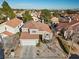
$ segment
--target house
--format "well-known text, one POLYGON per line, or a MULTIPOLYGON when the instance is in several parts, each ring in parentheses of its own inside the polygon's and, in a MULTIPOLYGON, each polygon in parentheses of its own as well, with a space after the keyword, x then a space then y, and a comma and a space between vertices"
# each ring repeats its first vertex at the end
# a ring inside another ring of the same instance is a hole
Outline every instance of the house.
POLYGON ((65 28, 66 29, 70 26, 79 22, 79 21, 75 20, 70 21, 72 22, 60 22, 56 28, 58 31, 61 31, 62 28, 65 28))
POLYGON ((39 39, 46 40, 51 40, 52 38, 52 33, 48 25, 40 22, 30 21, 26 23, 25 23, 23 27, 22 28, 22 32, 20 38, 20 42, 22 46, 27 45, 36 45, 39 41, 39 39))
POLYGON ((15 18, 14 18, 10 20, 8 20, 4 23, 0 25, 1 26, 0 29, 0 33, 2 36, 3 37, 11 36, 11 35, 15 34, 20 31, 21 26, 22 28, 23 22, 23 21, 19 19, 15 18))
MULTIPOLYGON (((64 35, 65 39, 69 38, 73 35, 74 37, 73 33, 76 34, 74 33, 78 34, 79 32, 79 21, 75 20, 70 21, 72 22, 68 22, 62 23, 62 22, 58 24, 56 28, 57 30, 57 34, 59 34, 63 28, 64 30, 65 28, 64 35)), ((75 37, 77 38, 76 35, 75 37)), ((75 40, 77 41, 76 38, 75 40)))
POLYGON ((59 19, 56 17, 52 17, 51 20, 53 23, 58 24, 59 23, 59 19))
POLYGON ((20 41, 21 45, 24 45, 22 46, 27 45, 36 45, 38 43, 39 39, 39 35, 35 34, 31 34, 26 32, 22 32, 21 34, 20 41))
POLYGON ((70 40, 71 40, 72 39, 74 42, 79 44, 79 21, 75 20, 71 20, 73 21, 69 23, 59 23, 57 28, 59 33, 61 30, 61 29, 65 28, 63 29, 65 29, 64 34, 65 39, 70 40), (70 38, 71 38, 71 39, 70 39, 70 38))
POLYGON ((17 18, 13 18, 15 19, 12 19, 6 22, 5 26, 5 30, 15 34, 15 33, 19 32, 19 30, 23 24, 23 21, 17 18))
POLYGON ((72 25, 70 25, 66 31, 68 32, 68 35, 67 36, 71 36, 72 40, 74 40, 74 42, 79 44, 79 22, 76 23, 72 25), (74 39, 75 39, 75 40, 74 39))
POLYGON ((41 13, 41 11, 38 12, 34 11, 36 12, 32 12, 31 15, 34 21, 40 21, 40 18, 39 20, 41 13))

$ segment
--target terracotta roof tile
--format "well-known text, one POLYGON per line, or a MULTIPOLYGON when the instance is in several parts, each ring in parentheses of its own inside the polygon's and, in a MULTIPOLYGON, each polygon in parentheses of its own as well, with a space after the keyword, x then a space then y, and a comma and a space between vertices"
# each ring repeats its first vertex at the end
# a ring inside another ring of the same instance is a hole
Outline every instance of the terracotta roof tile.
POLYGON ((6 22, 6 25, 13 27, 15 27, 19 25, 22 21, 22 20, 15 18, 13 19, 12 19, 6 22))
POLYGON ((22 32, 20 38, 21 39, 39 39, 39 35, 37 34, 31 34, 26 32, 22 32))
POLYGON ((3 32, 1 33, 9 36, 13 35, 13 33, 7 31, 5 31, 3 32))
POLYGON ((31 21, 27 23, 22 27, 32 29, 39 29, 40 31, 44 31, 51 32, 51 30, 48 25, 40 22, 31 21))
POLYGON ((73 19, 71 23, 59 23, 57 27, 58 30, 61 30, 63 28, 67 28, 72 25, 79 22, 79 21, 74 20, 73 19))

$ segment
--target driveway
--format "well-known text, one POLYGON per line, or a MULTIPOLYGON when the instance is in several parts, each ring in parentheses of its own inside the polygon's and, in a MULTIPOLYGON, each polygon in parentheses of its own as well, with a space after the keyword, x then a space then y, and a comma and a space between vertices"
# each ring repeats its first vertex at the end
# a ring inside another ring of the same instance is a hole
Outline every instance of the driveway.
POLYGON ((24 46, 21 52, 21 59, 33 59, 33 46, 24 46))

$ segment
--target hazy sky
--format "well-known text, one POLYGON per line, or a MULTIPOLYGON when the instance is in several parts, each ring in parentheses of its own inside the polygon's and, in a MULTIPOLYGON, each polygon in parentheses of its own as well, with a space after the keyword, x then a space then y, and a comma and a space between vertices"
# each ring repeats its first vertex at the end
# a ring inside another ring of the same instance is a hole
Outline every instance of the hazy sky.
MULTIPOLYGON (((7 0, 7 1, 12 8, 19 8, 28 9, 33 8, 37 8, 46 9, 44 8, 51 9, 58 9, 65 8, 63 9, 68 8, 79 8, 79 0, 7 0)), ((2 3, 3 1, 4 0, 0 0, 0 8, 2 3)))

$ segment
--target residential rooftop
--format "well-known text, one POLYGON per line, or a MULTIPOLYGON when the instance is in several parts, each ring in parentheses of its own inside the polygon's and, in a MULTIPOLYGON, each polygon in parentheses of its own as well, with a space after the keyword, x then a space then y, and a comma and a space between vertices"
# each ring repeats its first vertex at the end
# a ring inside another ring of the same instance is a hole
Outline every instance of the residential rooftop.
POLYGON ((13 34, 13 33, 6 31, 2 32, 2 34, 4 34, 8 36, 14 35, 13 34))
POLYGON ((39 35, 37 34, 31 34, 26 32, 22 32, 20 38, 21 39, 25 39, 23 40, 30 39, 39 39, 39 35))
POLYGON ((7 21, 6 24, 6 25, 10 26, 14 28, 19 25, 19 24, 23 21, 17 18, 13 18, 13 19, 7 21))
POLYGON ((40 22, 30 21, 26 23, 25 24, 23 27, 24 28, 34 29, 38 29, 40 31, 44 31, 51 32, 51 30, 48 25, 49 24, 42 23, 40 22))

